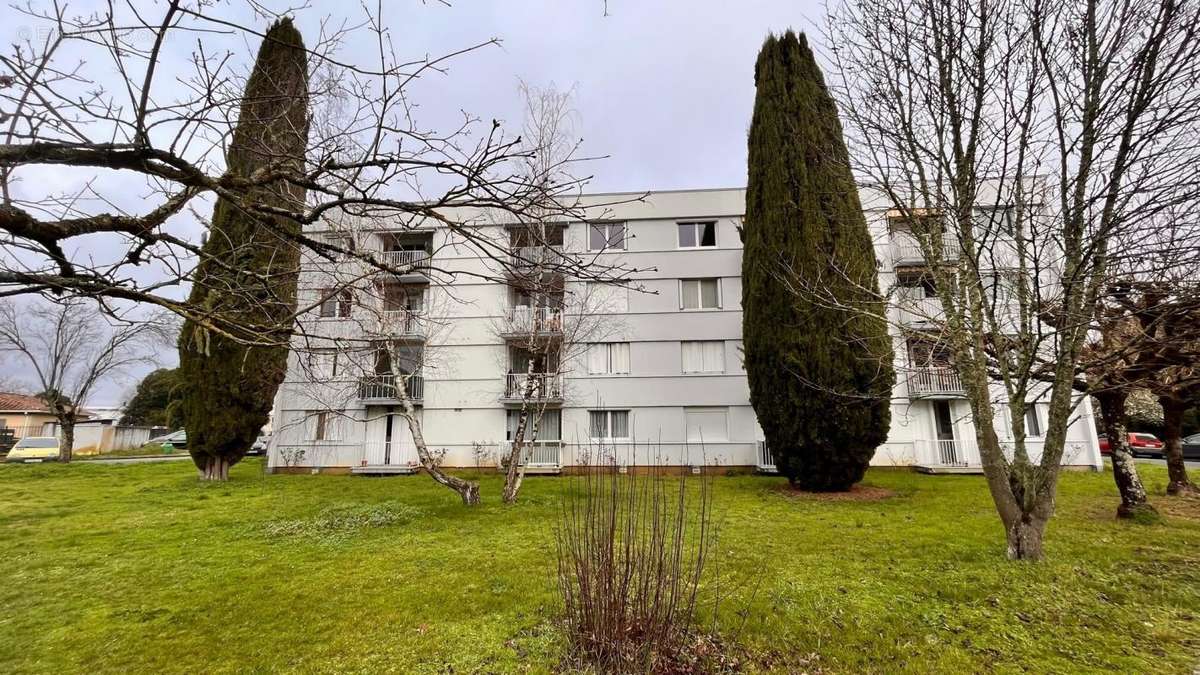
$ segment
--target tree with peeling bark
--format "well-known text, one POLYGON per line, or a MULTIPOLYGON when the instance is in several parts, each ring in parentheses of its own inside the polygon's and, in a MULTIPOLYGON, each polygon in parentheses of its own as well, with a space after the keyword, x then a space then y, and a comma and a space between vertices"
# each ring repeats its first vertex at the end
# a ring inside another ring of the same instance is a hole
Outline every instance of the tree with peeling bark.
POLYGON ((1200 20, 1200 5, 1173 0, 1099 1, 962 4, 948 0, 850 0, 832 7, 826 23, 834 93, 839 102, 856 172, 914 232, 942 307, 939 331, 966 392, 988 488, 1005 531, 1009 558, 1041 559, 1045 527, 1052 516, 1068 427, 1083 397, 1074 390, 1081 356, 1093 326, 1094 311, 1109 282, 1111 265, 1155 245, 1156 217, 1173 206, 1196 203, 1195 167, 1200 154, 1193 140, 1200 120, 1200 36, 1193 29, 1200 20), (1039 457, 1027 448, 1024 408, 1030 400, 1044 400, 1050 409, 1039 457), (998 433, 1006 417, 1009 425, 1004 443, 998 433))
POLYGON ((158 350, 167 345, 173 332, 168 324, 152 317, 136 317, 107 305, 81 300, 70 300, 53 303, 36 300, 22 302, 13 299, 0 301, 0 355, 8 355, 13 363, 22 365, 34 375, 37 386, 58 424, 60 432, 60 461, 71 462, 75 427, 90 397, 99 385, 132 370, 155 361, 158 350))
MULTIPOLYGON (((195 271, 188 304, 243 325, 261 325, 266 345, 245 345, 192 320, 185 321, 179 339, 179 396, 188 436, 188 449, 203 479, 227 480, 229 469, 246 455, 267 421, 277 389, 286 371, 288 320, 295 308, 299 252, 292 240, 302 232, 299 223, 291 219, 247 210, 242 203, 219 197, 203 251, 205 256, 195 271)), ((235 181, 274 171, 302 172, 309 128, 307 55, 302 37, 289 18, 274 23, 264 36, 241 102, 240 114, 226 158, 229 179, 235 181)), ((306 191, 301 185, 279 180, 265 183, 242 197, 260 207, 294 211, 304 203, 306 191)))

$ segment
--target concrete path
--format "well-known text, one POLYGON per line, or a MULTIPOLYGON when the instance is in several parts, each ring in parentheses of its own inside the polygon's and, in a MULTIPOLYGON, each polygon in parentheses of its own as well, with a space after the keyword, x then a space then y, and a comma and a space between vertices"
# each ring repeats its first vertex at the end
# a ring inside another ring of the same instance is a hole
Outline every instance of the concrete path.
MULTIPOLYGON (((1151 464, 1162 466, 1166 465, 1165 459, 1157 458, 1135 458, 1136 463, 1151 464)), ((1200 469, 1200 461, 1194 460, 1185 460, 1185 466, 1189 469, 1200 469)))
POLYGON ((118 457, 98 459, 76 460, 79 464, 133 464, 177 461, 191 459, 187 453, 181 453, 183 454, 142 457, 118 457))

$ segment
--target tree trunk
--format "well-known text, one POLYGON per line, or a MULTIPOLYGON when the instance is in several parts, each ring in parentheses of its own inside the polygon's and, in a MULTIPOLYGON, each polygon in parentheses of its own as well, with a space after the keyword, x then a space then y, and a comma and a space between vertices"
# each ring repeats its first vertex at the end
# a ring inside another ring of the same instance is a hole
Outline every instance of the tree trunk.
POLYGON ((1100 402, 1103 421, 1110 448, 1114 477, 1121 499, 1117 512, 1117 518, 1135 519, 1145 517, 1157 517, 1157 512, 1149 502, 1147 493, 1139 477, 1129 444, 1125 408, 1127 393, 1116 390, 1108 390, 1096 394, 1096 398, 1100 402))
POLYGON ((232 464, 227 458, 207 455, 197 462, 200 475, 200 479, 206 481, 227 481, 229 470, 232 464))
POLYGON ((398 377, 399 391, 402 407, 402 414, 407 422, 422 466, 435 481, 453 490, 458 493, 464 505, 469 506, 479 505, 481 501, 478 484, 448 474, 441 470, 439 461, 430 453, 424 438, 420 420, 416 416, 414 407, 408 395, 406 386, 402 378, 398 377))
POLYGON ((72 461, 73 455, 74 431, 74 420, 60 419, 61 435, 61 440, 59 456, 60 462, 68 462, 72 461))
MULTIPOLYGON (((535 383, 531 373, 527 372, 520 419, 514 434, 513 445, 510 450, 508 464, 506 468, 505 482, 502 497, 503 503, 508 504, 515 503, 524 477, 524 467, 520 459, 525 446, 525 432, 527 427, 529 414, 528 405, 534 394, 535 383)), ((536 440, 537 425, 535 424, 533 436, 536 440)), ((528 369, 532 369, 532 360, 528 369)))
POLYGON ((1034 561, 1041 560, 1043 556, 1043 537, 1048 520, 1029 513, 1021 513, 1019 518, 1007 527, 1007 555, 1010 560, 1029 560, 1034 561))
POLYGON ((1193 484, 1189 480, 1183 455, 1182 432, 1183 415, 1188 407, 1187 403, 1173 396, 1164 395, 1158 398, 1164 413, 1164 453, 1168 470, 1169 480, 1166 491, 1168 495, 1189 494, 1200 494, 1200 490, 1193 484))

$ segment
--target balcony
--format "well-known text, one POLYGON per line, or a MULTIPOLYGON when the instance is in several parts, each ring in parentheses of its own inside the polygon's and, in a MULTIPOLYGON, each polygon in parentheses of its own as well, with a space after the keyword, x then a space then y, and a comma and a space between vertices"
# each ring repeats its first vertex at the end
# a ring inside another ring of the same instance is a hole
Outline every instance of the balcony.
POLYGON ((943 321, 943 312, 940 300, 935 297, 924 297, 906 296, 900 293, 896 298, 895 302, 899 311, 899 321, 902 326, 925 326, 943 321))
POLYGON ((431 256, 429 252, 424 250, 389 250, 385 251, 376 251, 374 255, 377 261, 397 271, 392 273, 398 276, 428 276, 431 264, 431 256))
MULTIPOLYGON (((558 440, 540 440, 523 443, 520 463, 525 467, 526 473, 559 473, 561 469, 562 442, 558 440)), ((498 445, 497 450, 500 461, 497 462, 497 466, 502 466, 502 462, 508 458, 512 451, 512 441, 501 441, 498 445)))
MULTIPOLYGON (((890 236, 890 249, 893 266, 919 266, 927 264, 925 255, 916 236, 909 231, 893 231, 890 236)), ((942 262, 951 262, 957 260, 960 254, 960 248, 957 239, 948 233, 942 236, 942 262)))
POLYGON ((961 398, 965 396, 965 389, 956 371, 951 367, 923 367, 913 368, 908 375, 907 382, 909 397, 913 399, 934 399, 961 398))
POLYGON ((411 310, 403 309, 382 310, 379 317, 378 333, 382 335, 393 338, 411 341, 420 341, 426 338, 425 326, 420 314, 411 310))
POLYGON ((918 472, 933 474, 975 474, 982 473, 982 464, 973 439, 919 439, 914 442, 917 461, 915 468, 918 472))
POLYGON ((562 245, 519 246, 510 249, 509 256, 510 271, 525 274, 541 270, 547 272, 556 271, 567 262, 567 258, 562 249, 562 245))
POLYGON ((501 329, 502 336, 506 338, 547 337, 561 337, 563 330, 563 319, 562 310, 557 308, 521 306, 507 308, 504 319, 504 324, 501 329))
POLYGON ((553 403, 561 403, 563 399, 563 385, 564 379, 562 373, 508 373, 505 377, 505 386, 500 398, 501 402, 519 404, 527 400, 532 403, 548 404, 553 403))
MULTIPOLYGON (((400 393, 396 376, 388 374, 364 376, 360 378, 358 390, 360 400, 367 403, 385 403, 396 404, 400 403, 400 393)), ((405 376, 405 386, 409 398, 413 404, 423 403, 424 383, 422 375, 413 374, 405 376)))

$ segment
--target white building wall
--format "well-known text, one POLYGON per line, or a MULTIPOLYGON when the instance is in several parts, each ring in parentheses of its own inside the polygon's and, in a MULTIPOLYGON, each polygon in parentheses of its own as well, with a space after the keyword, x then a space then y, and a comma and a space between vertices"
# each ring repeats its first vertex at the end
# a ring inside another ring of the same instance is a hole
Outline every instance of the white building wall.
MULTIPOLYGON (((606 318, 604 341, 629 341, 630 374, 589 376, 585 360, 571 363, 562 410, 563 465, 579 464, 589 451, 589 409, 628 409, 634 441, 653 444, 662 457, 626 456, 640 464, 707 464, 749 466, 757 463, 756 442, 763 437, 749 403, 749 392, 738 349, 741 337, 741 244, 737 228, 744 208, 744 189, 658 192, 640 201, 611 205, 633 195, 595 195, 588 198, 607 204, 602 217, 627 223, 627 251, 601 256, 640 270, 632 280, 646 292, 629 292, 627 310, 606 318), (724 346, 725 372, 718 374, 683 374, 681 340, 721 340, 724 346), (690 406, 727 409, 727 430, 722 439, 705 439, 703 449, 687 442, 685 415, 690 406), (720 307, 712 310, 681 310, 680 278, 720 278, 720 307), (705 219, 717 221, 716 248, 679 249, 676 222, 705 219)), ((450 289, 431 287, 425 304, 436 318, 426 345, 432 361, 425 367, 424 434, 431 448, 444 449, 444 465, 460 468, 493 464, 496 444, 505 438, 505 407, 499 400, 507 367, 507 348, 496 332, 509 298, 507 286, 463 274, 450 289)), ((305 414, 327 408, 338 392, 352 391, 353 381, 310 381, 293 353, 287 378, 276 397, 276 427, 270 454, 271 466, 354 467, 364 462, 364 441, 380 438, 387 408, 361 405, 351 394, 341 398, 343 424, 336 439, 313 442, 305 414)), ((935 461, 933 402, 909 398, 903 373, 907 359, 902 339, 897 338, 897 377, 889 439, 875 452, 874 465, 905 465, 935 461)), ((1101 466, 1089 405, 1083 400, 1068 435, 1068 464, 1101 466)), ((864 192, 868 222, 876 239, 883 289, 893 284, 885 212, 864 192)), ((445 231, 437 231, 434 245, 438 267, 477 272, 488 267, 465 246, 446 246, 445 231)), ((965 399, 950 400, 957 439, 973 439, 974 433, 965 399)), ((343 319, 314 320, 314 333, 353 337, 357 327, 343 319)), ((565 250, 583 251, 584 225, 569 226, 565 250)), ((305 272, 300 297, 325 283, 321 273, 305 272)), ((632 453, 628 445, 617 448, 620 453, 632 453)))

